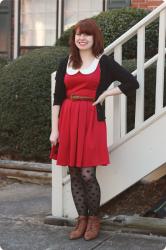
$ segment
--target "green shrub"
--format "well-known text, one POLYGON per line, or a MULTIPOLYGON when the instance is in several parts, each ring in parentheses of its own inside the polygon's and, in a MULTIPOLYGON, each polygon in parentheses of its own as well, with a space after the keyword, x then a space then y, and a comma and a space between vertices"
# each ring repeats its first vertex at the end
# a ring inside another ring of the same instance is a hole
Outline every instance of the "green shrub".
POLYGON ((7 58, 1 57, 0 58, 0 70, 6 65, 8 64, 9 60, 7 58))
POLYGON ((50 126, 51 94, 50 92, 51 88, 51 73, 56 70, 58 64, 61 58, 67 54, 67 49, 62 47, 53 47, 51 48, 44 48, 35 50, 25 55, 20 57, 2 69, 0 76, 0 122, 1 126, 0 131, 0 155, 8 155, 13 159, 19 159, 41 161, 48 161, 48 157, 50 146, 49 137, 51 125, 50 126))
MULTIPOLYGON (((104 12, 94 17, 92 17, 96 20, 102 31, 104 36, 104 43, 105 47, 107 46, 137 23, 149 13, 149 11, 141 9, 125 8, 121 8, 123 9, 115 9, 108 11, 104 12)), ((152 24, 147 26, 146 31, 146 58, 148 58, 157 53, 158 44, 158 20, 152 24)), ((137 47, 136 36, 134 36, 131 40, 124 45, 124 47, 123 54, 124 58, 136 58, 137 47)), ((61 37, 57 42, 58 45, 68 46, 68 42, 69 38, 72 28, 68 29, 70 30, 65 31, 61 37)))

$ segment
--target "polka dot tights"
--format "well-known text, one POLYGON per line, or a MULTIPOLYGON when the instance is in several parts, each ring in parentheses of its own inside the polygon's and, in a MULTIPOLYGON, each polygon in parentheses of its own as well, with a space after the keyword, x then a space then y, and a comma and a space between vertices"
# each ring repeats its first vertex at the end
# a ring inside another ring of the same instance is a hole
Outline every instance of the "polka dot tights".
POLYGON ((92 215, 96 216, 99 212, 100 202, 101 193, 99 184, 96 178, 96 166, 92 167, 84 167, 80 168, 76 167, 69 167, 69 172, 71 179, 71 189, 73 198, 77 211, 79 215, 92 215))

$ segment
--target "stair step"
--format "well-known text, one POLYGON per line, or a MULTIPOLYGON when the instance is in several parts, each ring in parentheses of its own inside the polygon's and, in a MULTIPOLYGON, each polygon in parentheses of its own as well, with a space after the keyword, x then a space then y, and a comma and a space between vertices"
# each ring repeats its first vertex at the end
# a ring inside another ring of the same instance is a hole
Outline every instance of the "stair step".
POLYGON ((19 180, 23 182, 27 182, 39 184, 51 184, 52 173, 51 172, 51 164, 47 164, 31 162, 17 161, 4 160, 0 160, 0 176, 7 177, 7 178, 19 180))
POLYGON ((110 219, 106 219, 104 223, 106 225, 113 225, 120 226, 127 229, 127 228, 131 228, 139 230, 141 230, 158 235, 162 235, 166 236, 166 221, 165 217, 164 219, 148 217, 143 217, 138 215, 130 216, 123 215, 120 215, 113 217, 110 219))
POLYGON ((40 163, 34 162, 19 161, 7 160, 0 160, 0 168, 11 169, 16 169, 32 171, 50 172, 51 172, 51 164, 40 163))
MULTIPOLYGON (((152 218, 147 218, 136 215, 133 216, 119 215, 118 216, 105 219, 101 218, 101 228, 102 230, 111 231, 117 231, 144 234, 152 234, 162 236, 166 236, 166 219, 152 218)), ((54 225, 67 226, 71 226, 75 225, 75 219, 72 218, 72 219, 64 217, 58 217, 50 215, 45 218, 44 223, 47 224, 54 225)))

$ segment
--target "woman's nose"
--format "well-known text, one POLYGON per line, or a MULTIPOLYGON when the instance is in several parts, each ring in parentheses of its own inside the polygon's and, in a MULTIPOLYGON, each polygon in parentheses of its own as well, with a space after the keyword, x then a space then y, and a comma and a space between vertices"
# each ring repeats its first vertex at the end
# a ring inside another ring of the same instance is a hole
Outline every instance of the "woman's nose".
POLYGON ((85 38, 85 34, 81 34, 80 37, 81 38, 83 38, 81 39, 85 38))

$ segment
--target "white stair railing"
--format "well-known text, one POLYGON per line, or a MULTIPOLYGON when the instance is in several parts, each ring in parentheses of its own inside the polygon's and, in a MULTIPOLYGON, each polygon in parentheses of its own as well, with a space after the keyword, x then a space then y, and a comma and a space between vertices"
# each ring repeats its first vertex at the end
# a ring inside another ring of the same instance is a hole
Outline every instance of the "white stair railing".
MULTIPOLYGON (((166 32, 166 1, 157 8, 144 18, 105 49, 104 53, 108 55, 112 54, 114 51, 114 57, 117 62, 121 64, 122 62, 122 55, 123 45, 134 36, 137 34, 137 68, 132 74, 136 76, 137 74, 137 79, 140 84, 140 88, 137 90, 136 97, 135 126, 135 130, 131 132, 135 133, 137 128, 138 128, 143 124, 144 120, 144 70, 157 61, 156 88, 156 97, 155 110, 157 117, 163 107, 164 74, 165 56, 166 50, 165 46, 166 32), (153 22, 153 21, 159 18, 159 33, 158 54, 153 57, 146 62, 145 61, 145 30, 146 26, 153 22)), ((125 95, 119 95, 121 96, 108 97, 106 100, 106 115, 107 131, 107 135, 108 147, 110 148, 112 144, 115 149, 120 143, 124 143, 128 137, 127 132, 127 103, 125 95)), ((64 216, 64 200, 63 193, 64 187, 70 180, 69 175, 67 175, 67 169, 63 167, 56 166, 56 163, 53 159, 52 164, 52 216, 64 216)), ((52 101, 53 103, 53 93, 55 86, 55 77, 56 71, 51 76, 51 81, 52 101)), ((116 82, 112 84, 115 86, 118 84, 116 82)))
MULTIPOLYGON (((159 112, 163 106, 164 75, 165 55, 165 44, 166 22, 166 1, 162 4, 129 30, 111 44, 105 49, 105 54, 109 55, 114 52, 114 56, 115 60, 121 64, 122 60, 122 46, 129 40, 137 34, 137 70, 132 73, 137 76, 137 79, 140 84, 140 88, 137 90, 136 97, 135 125, 135 129, 140 126, 144 120, 144 70, 157 60, 156 88, 156 95, 155 112, 159 112), (157 19, 159 17, 159 35, 158 50, 158 54, 145 63, 145 27, 157 19)), ((108 134, 108 145, 111 145, 125 135, 127 131, 127 127, 126 123, 127 119, 126 97, 123 95, 119 96, 107 98, 106 104, 107 106, 106 110, 107 124, 108 128, 112 127, 108 134), (120 113, 121 115, 116 116, 120 113), (111 109, 111 114, 109 113, 111 109), (119 132, 117 130, 120 128, 119 132)))

